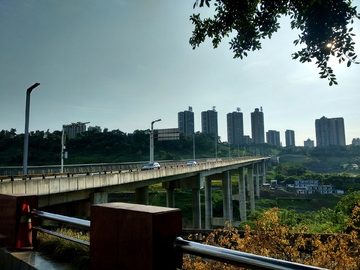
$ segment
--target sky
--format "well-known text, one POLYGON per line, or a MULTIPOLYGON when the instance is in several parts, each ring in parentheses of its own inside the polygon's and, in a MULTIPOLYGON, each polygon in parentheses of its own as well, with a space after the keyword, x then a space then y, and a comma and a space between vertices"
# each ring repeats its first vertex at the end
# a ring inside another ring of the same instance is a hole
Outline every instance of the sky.
MULTIPOLYGON (((265 131, 276 130, 280 132, 281 143, 285 146, 285 129, 295 130, 295 144, 303 147, 303 142, 309 138, 315 142, 315 120, 324 116, 328 118, 344 117, 346 144, 351 144, 352 139, 360 137, 360 93, 359 85, 360 65, 353 65, 348 69, 345 63, 339 65, 336 60, 330 61, 340 85, 330 87, 327 80, 319 79, 318 70, 313 63, 302 64, 290 58, 292 53, 302 48, 292 45, 299 32, 290 29, 289 18, 281 18, 281 28, 271 39, 263 40, 262 50, 248 53, 248 58, 234 59, 227 40, 214 50, 209 39, 193 51, 189 43, 193 28, 189 17, 194 13, 201 13, 203 18, 211 16, 213 10, 206 8, 193 8, 194 0, 173 1, 107 0, 0 0, 0 130, 16 129, 17 133, 24 133, 25 125, 26 90, 35 83, 41 84, 31 92, 29 131, 61 130, 62 126, 77 122, 91 122, 86 126, 97 126, 111 130, 118 129, 126 133, 149 129, 153 120, 162 119, 153 126, 157 129, 176 128, 178 112, 187 110, 191 105, 195 116, 195 131, 201 131, 201 112, 215 108, 218 113, 218 125, 221 141, 227 141, 226 114, 240 107, 244 120, 244 133, 251 136, 250 114, 257 108, 262 107, 264 113, 265 131)), ((354 19, 355 51, 360 55, 360 20, 354 19)), ((352 4, 360 6, 360 0, 355 0, 352 4)))

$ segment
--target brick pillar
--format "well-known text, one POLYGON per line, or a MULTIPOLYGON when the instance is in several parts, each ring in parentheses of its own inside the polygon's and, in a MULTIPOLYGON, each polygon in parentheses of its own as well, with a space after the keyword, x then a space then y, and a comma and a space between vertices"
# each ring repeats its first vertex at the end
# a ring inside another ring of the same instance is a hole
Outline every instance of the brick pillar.
POLYGON ((147 269, 151 270, 160 269, 177 269, 182 267, 182 254, 174 250, 173 245, 176 237, 182 235, 182 217, 180 209, 135 204, 119 203, 110 203, 106 204, 93 205, 91 209, 91 224, 90 235, 91 243, 90 247, 91 269, 126 269, 130 270, 147 269))

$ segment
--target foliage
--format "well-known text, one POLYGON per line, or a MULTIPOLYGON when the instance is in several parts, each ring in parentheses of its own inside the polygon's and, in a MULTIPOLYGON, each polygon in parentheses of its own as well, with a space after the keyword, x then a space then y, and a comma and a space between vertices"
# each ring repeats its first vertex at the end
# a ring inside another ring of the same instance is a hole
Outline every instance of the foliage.
MULTIPOLYGON (((74 269, 85 270, 90 269, 90 251, 88 246, 87 246, 44 233, 39 233, 37 238, 38 240, 38 245, 37 249, 39 252, 56 261, 66 263, 71 265, 74 269)), ((83 234, 83 233, 74 231, 69 229, 57 229, 56 232, 57 233, 70 237, 89 242, 90 237, 88 233, 83 234)))
MULTIPOLYGON (((246 1, 242 0, 214 0, 215 14, 213 18, 200 19, 200 14, 194 14, 189 18, 194 25, 192 36, 189 41, 193 49, 199 46, 208 37, 212 39, 213 47, 217 48, 223 38, 235 33, 230 42, 230 48, 234 53, 234 58, 243 58, 249 51, 261 50, 261 39, 270 38, 280 27, 278 20, 281 16, 290 16, 292 29, 297 29, 301 32, 293 44, 305 46, 300 51, 293 53, 292 58, 297 59, 302 63, 311 62, 313 59, 320 70, 320 78, 328 78, 330 86, 337 83, 333 70, 327 65, 331 56, 336 57, 340 62, 347 62, 348 67, 353 63, 357 63, 354 48, 352 28, 347 26, 353 23, 353 18, 358 16, 356 10, 351 1, 335 0, 326 1, 306 0, 275 0, 271 1, 259 0, 246 1)), ((196 0, 194 7, 198 6, 203 7, 205 3, 209 8, 211 0, 196 0)))
POLYGON ((339 212, 341 211, 348 215, 350 215, 353 211, 356 205, 357 206, 360 201, 360 191, 354 191, 349 194, 341 199, 335 208, 335 211, 339 212))
MULTIPOLYGON (((205 240, 205 244, 216 246, 253 254, 315 266, 330 269, 358 269, 360 266, 360 255, 357 247, 360 243, 357 230, 353 230, 348 234, 334 234, 326 236, 315 234, 307 234, 307 227, 305 226, 296 230, 285 224, 281 224, 281 219, 278 214, 278 208, 266 212, 255 222, 256 226, 255 230, 251 230, 250 226, 246 226, 244 237, 241 237, 237 229, 233 228, 229 230, 225 229, 218 229, 211 233, 205 240)), ((183 269, 245 269, 231 265, 211 260, 204 260, 199 257, 194 258, 187 255, 184 258, 183 269)), ((352 217, 348 221, 347 226, 352 226, 359 221, 358 216, 360 209, 357 205, 354 209, 352 217)))
MULTIPOLYGON (((69 158, 64 162, 67 164, 81 164, 122 162, 141 161, 148 160, 149 156, 149 135, 147 130, 136 130, 131 134, 127 134, 117 129, 110 131, 105 129, 102 133, 95 130, 87 131, 82 134, 78 134, 75 138, 66 140, 66 150, 69 154, 69 158)), ((29 150, 28 165, 52 165, 60 163, 61 140, 61 131, 54 131, 53 133, 40 131, 36 131, 29 134, 29 150)), ((12 129, 11 131, 0 130, 0 165, 5 166, 21 166, 23 159, 23 150, 24 134, 16 134, 16 130, 12 129)), ((193 158, 193 145, 192 136, 188 136, 182 133, 179 140, 173 141, 161 141, 155 140, 155 159, 160 160, 172 160, 189 159, 193 158)), ((215 156, 215 136, 211 133, 202 133, 198 132, 195 134, 196 152, 196 158, 210 158, 215 156)), ((219 141, 217 145, 217 154, 219 158, 229 156, 229 146, 219 141)), ((231 155, 238 156, 249 153, 244 152, 233 147, 231 150, 231 155)))

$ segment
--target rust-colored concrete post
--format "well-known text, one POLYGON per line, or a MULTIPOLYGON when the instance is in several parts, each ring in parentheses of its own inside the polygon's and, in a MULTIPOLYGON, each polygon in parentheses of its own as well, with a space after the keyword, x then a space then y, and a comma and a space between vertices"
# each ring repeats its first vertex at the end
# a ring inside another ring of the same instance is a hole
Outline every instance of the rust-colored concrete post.
MULTIPOLYGON (((0 194, 0 247, 16 247, 18 234, 19 230, 20 221, 22 213, 22 208, 24 201, 32 208, 37 208, 38 204, 38 198, 36 195, 20 194, 15 193, 11 194, 0 194)), ((33 242, 36 234, 33 231, 33 242)))
POLYGON ((182 234, 182 217, 180 209, 135 204, 119 203, 110 203, 106 204, 93 205, 91 209, 90 249, 91 263, 91 269, 132 269, 136 270, 174 269, 181 268, 182 264, 182 254, 174 250, 173 245, 175 238, 182 234))

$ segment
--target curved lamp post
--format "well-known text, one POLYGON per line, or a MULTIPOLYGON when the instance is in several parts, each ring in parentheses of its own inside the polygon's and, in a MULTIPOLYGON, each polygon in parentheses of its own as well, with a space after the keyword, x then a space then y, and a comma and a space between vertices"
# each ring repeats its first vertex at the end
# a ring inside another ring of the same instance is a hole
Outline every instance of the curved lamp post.
POLYGON ((24 142, 23 161, 23 175, 27 175, 27 170, 28 152, 28 145, 29 141, 28 137, 29 137, 28 131, 29 127, 29 122, 30 102, 30 95, 33 89, 40 85, 40 83, 36 83, 27 89, 26 100, 25 122, 25 133, 24 142))
POLYGON ((153 127, 154 123, 157 122, 161 121, 161 119, 157 119, 159 120, 155 120, 151 122, 150 140, 150 162, 154 162, 154 144, 153 127))

